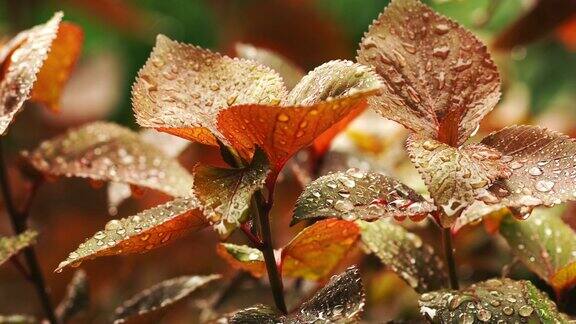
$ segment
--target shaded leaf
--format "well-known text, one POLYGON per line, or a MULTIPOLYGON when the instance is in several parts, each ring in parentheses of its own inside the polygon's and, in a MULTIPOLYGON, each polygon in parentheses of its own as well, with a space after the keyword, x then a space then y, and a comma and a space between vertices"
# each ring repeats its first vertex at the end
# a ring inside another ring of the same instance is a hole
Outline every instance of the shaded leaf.
POLYGON ((319 178, 308 185, 297 201, 292 222, 294 224, 305 219, 312 219, 326 217, 336 217, 351 220, 357 219, 372 220, 384 217, 393 217, 401 220, 407 217, 414 219, 421 219, 434 210, 434 206, 413 190, 394 179, 378 173, 361 171, 357 169, 350 169, 346 171, 333 173, 319 178))
POLYGON ((503 205, 516 208, 543 205, 549 206, 576 199, 576 141, 568 136, 536 126, 510 126, 488 136, 482 140, 482 144, 497 150, 503 155, 502 159, 511 170, 511 176, 507 179, 498 182, 490 189, 503 205))
POLYGON ((33 317, 29 315, 24 315, 19 314, 15 315, 0 315, 0 323, 7 324, 27 324, 38 323, 38 321, 33 317))
POLYGON ((133 86, 132 100, 137 123, 144 127, 150 127, 194 141, 211 145, 217 145, 217 139, 226 142, 216 127, 216 118, 219 111, 232 105, 251 104, 278 104, 286 95, 286 90, 279 75, 270 69, 255 62, 242 59, 233 59, 192 45, 182 44, 171 40, 165 36, 159 35, 155 46, 147 62, 139 72, 138 77, 133 86))
POLYGON ((474 132, 482 118, 493 109, 500 96, 500 82, 498 72, 484 45, 468 31, 455 22, 438 14, 417 0, 394 0, 370 27, 360 44, 357 60, 361 63, 374 66, 377 72, 384 78, 386 87, 382 95, 368 99, 370 106, 387 118, 393 119, 423 136, 434 138, 454 146, 461 144, 474 132))
POLYGON ((128 319, 133 317, 140 316, 156 311, 171 305, 189 296, 198 289, 210 282, 220 278, 220 275, 209 275, 205 276, 184 276, 166 280, 143 291, 137 294, 125 302, 115 310, 115 314, 114 323, 123 323, 128 319))
POLYGON ((421 238, 414 234, 409 232, 401 226, 388 220, 379 220, 375 222, 356 221, 361 230, 361 238, 364 245, 373 253, 388 267, 402 278, 413 288, 420 293, 442 288, 446 282, 446 273, 442 259, 437 255, 432 247, 422 242, 421 238))
POLYGON ((407 140, 407 148, 410 158, 418 170, 427 186, 428 190, 436 205, 441 206, 444 212, 441 221, 442 225, 446 227, 451 226, 455 220, 455 216, 466 207, 472 204, 475 200, 488 199, 489 194, 487 188, 496 180, 510 175, 510 171, 502 159, 502 155, 498 151, 480 144, 471 144, 456 148, 432 139, 426 139, 413 134, 407 140))
POLYGON ((73 23, 63 22, 59 26, 57 35, 53 42, 48 56, 39 72, 31 94, 31 100, 45 105, 54 111, 60 111, 60 100, 65 84, 68 80, 77 61, 80 56, 84 37, 82 29, 73 23))
POLYGON ((0 237, 0 265, 8 261, 11 257, 16 255, 23 249, 35 243, 38 233, 32 230, 28 230, 16 236, 8 237, 0 237))
POLYGON ((66 294, 56 309, 56 314, 59 321, 63 323, 68 322, 73 317, 84 310, 89 307, 90 300, 88 283, 86 273, 82 270, 77 270, 67 287, 66 294))
POLYGON ((553 209, 536 209, 528 219, 521 221, 516 220, 511 216, 504 217, 500 225, 500 232, 507 241, 513 253, 531 270, 547 282, 559 293, 576 284, 576 234, 560 217, 565 208, 557 208, 553 209))
POLYGON ((277 53, 264 48, 262 48, 243 43, 237 43, 235 49, 238 57, 255 61, 269 67, 279 73, 288 89, 292 89, 300 80, 304 75, 302 69, 283 56, 277 53))
POLYGON ((326 219, 318 222, 304 229, 282 250, 281 257, 281 267, 283 275, 311 280, 318 280, 324 278, 330 274, 334 269, 344 258, 357 241, 359 236, 360 231, 358 227, 355 223, 336 219, 326 219))
POLYGON ((470 286, 462 291, 443 290, 422 294, 419 301, 421 313, 425 315, 434 323, 480 323, 485 322, 496 323, 500 321, 506 323, 564 323, 568 320, 566 316, 558 312, 555 304, 545 294, 541 292, 531 283, 525 280, 517 281, 509 279, 490 279, 470 286))
POLYGON ((283 317, 275 312, 270 306, 259 304, 234 312, 223 317, 214 322, 220 324, 272 324, 283 323, 283 317))
POLYGON ((112 123, 102 122, 95 122, 67 132, 50 140, 45 141, 36 149, 25 155, 33 166, 44 174, 53 175, 82 177, 94 180, 118 182, 155 189, 173 196, 191 196, 193 181, 192 175, 179 164, 177 160, 167 156, 161 151, 155 147, 142 141, 137 134, 126 128, 112 123))
POLYGON ((149 209, 130 217, 109 221, 103 230, 97 232, 78 247, 74 252, 70 253, 67 259, 60 263, 56 271, 60 271, 67 266, 79 266, 82 261, 108 255, 122 255, 134 253, 143 253, 155 248, 165 245, 191 232, 200 230, 208 226, 195 198, 177 198, 177 199, 149 209))
POLYGON ((208 220, 221 237, 228 237, 240 224, 245 222, 248 218, 248 213, 252 196, 255 192, 263 187, 267 176, 270 170, 266 157, 263 152, 257 151, 250 165, 244 168, 238 169, 232 169, 212 167, 199 164, 194 168, 194 191, 198 199, 202 204, 205 215, 208 220))
POLYGON ((45 24, 38 25, 28 30, 19 33, 0 49, 0 61, 2 65, 1 71, 0 90, 0 108, 2 112, 0 115, 0 134, 5 134, 8 127, 25 102, 30 96, 34 84, 45 60, 48 56, 52 43, 56 37, 63 14, 59 11, 45 24))
POLYGON ((238 245, 227 243, 220 243, 217 247, 217 253, 230 265, 234 268, 249 272, 251 274, 255 277, 259 278, 266 274, 266 270, 263 253, 258 249, 249 247, 245 245, 238 245))

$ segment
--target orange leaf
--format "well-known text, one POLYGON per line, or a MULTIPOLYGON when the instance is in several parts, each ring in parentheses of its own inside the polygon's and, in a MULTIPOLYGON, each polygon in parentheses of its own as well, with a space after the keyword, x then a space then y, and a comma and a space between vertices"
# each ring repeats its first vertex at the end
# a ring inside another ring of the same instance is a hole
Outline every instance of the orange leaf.
POLYGON ((65 84, 69 78, 74 67, 80 55, 84 36, 82 30, 79 26, 66 22, 62 22, 59 27, 57 36, 53 42, 47 58, 37 76, 37 80, 32 91, 31 100, 44 104, 54 111, 59 111, 59 102, 65 84))
POLYGON ((335 124, 315 139, 312 145, 312 151, 316 157, 320 157, 324 155, 329 149, 333 139, 342 131, 357 117, 365 110, 367 104, 359 105, 357 109, 351 112, 344 118, 335 124))
POLYGON ((217 247, 217 254, 221 257, 231 266, 236 269, 240 269, 249 272, 255 277, 259 278, 266 274, 266 269, 263 255, 260 250, 243 245, 237 245, 225 243, 220 243, 217 247))
POLYGON ((565 291, 570 288, 576 285, 576 260, 558 270, 550 279, 550 284, 558 290, 556 291, 565 291))

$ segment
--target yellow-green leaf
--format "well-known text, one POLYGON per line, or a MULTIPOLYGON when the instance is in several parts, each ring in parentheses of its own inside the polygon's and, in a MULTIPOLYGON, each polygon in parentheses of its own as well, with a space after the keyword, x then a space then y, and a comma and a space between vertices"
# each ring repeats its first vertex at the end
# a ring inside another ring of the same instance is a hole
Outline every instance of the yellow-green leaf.
POLYGON ((217 247, 217 252, 228 264, 237 269, 249 272, 251 274, 255 277, 259 278, 266 274, 266 270, 263 253, 260 250, 243 245, 238 245, 227 243, 220 243, 217 247))
POLYGON ((35 243, 38 233, 31 230, 29 230, 16 236, 8 237, 0 237, 0 265, 4 263, 8 260, 13 256, 17 254, 23 249, 35 243))

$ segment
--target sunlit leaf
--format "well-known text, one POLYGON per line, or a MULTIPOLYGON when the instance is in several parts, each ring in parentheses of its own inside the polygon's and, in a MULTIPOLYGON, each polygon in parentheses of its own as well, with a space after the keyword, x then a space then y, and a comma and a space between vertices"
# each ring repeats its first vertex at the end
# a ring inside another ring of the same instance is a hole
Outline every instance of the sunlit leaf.
POLYGON ((60 105, 60 100, 65 84, 68 80, 77 61, 81 52, 84 35, 82 30, 79 26, 66 22, 62 22, 59 26, 57 35, 53 42, 48 56, 39 72, 31 94, 31 100, 45 105, 54 111, 59 111, 60 105))
POLYGON ((50 175, 82 177, 102 181, 120 182, 155 189, 173 196, 190 196, 193 183, 192 175, 178 163, 176 159, 167 156, 161 151, 155 147, 142 141, 137 134, 126 128, 115 124, 103 122, 94 122, 73 130, 49 140, 45 141, 33 151, 25 154, 32 165, 41 172, 50 175))
POLYGON ((471 144, 456 148, 432 139, 425 139, 414 134, 409 137, 407 144, 407 148, 410 158, 418 170, 427 186, 429 192, 436 204, 442 207, 445 215, 441 220, 443 226, 451 226, 455 220, 454 216, 476 200, 487 199, 491 196, 486 189, 497 179, 504 178, 510 175, 510 171, 502 159, 502 155, 498 151, 480 144, 471 144))
POLYGON ((233 105, 250 104, 277 105, 286 95, 286 90, 279 75, 271 69, 249 60, 233 59, 192 45, 182 44, 172 40, 160 34, 150 57, 139 73, 132 92, 132 100, 137 122, 142 126, 155 128, 190 140, 217 146, 217 138, 224 142, 216 125, 216 118, 219 111, 233 105))
POLYGON ((399 219, 409 217, 416 220, 421 219, 434 210, 434 206, 413 190, 394 179, 378 173, 361 171, 357 169, 350 169, 346 171, 333 173, 319 178, 307 186, 297 201, 293 217, 292 224, 296 223, 305 219, 310 219, 328 217, 336 217, 351 220, 357 219, 372 220, 384 217, 393 217, 399 219))
POLYGON ((0 55, 1 69, 0 74, 1 78, 0 83, 0 108, 2 112, 0 115, 0 134, 5 134, 8 127, 14 117, 20 110, 25 102, 30 96, 34 84, 45 60, 48 56, 52 43, 56 37, 63 14, 60 12, 54 15, 46 24, 39 25, 18 34, 0 49, 0 55))
POLYGON ((251 105, 240 105, 228 108, 220 113, 218 117, 218 127, 231 145, 243 158, 249 160, 256 146, 261 147, 266 153, 274 170, 278 171, 291 156, 301 149, 309 145, 319 136, 365 103, 365 98, 380 91, 381 81, 370 68, 347 61, 331 61, 318 67, 303 78, 290 93, 280 106, 255 104, 251 105))
POLYGON ((60 271, 67 266, 79 266, 82 261, 108 255, 122 255, 134 253, 143 253, 155 248, 165 245, 187 234, 204 228, 208 226, 197 201, 193 198, 178 198, 174 200, 152 208, 130 217, 109 221, 103 230, 97 232, 78 247, 74 252, 70 253, 67 259, 60 263, 56 271, 60 271))
POLYGON ((544 208, 535 210, 528 219, 521 221, 516 220, 511 216, 504 218, 500 226, 500 232, 507 241, 512 251, 527 267, 549 283, 559 293, 569 288, 576 283, 576 234, 560 217, 565 208, 557 208, 551 209, 544 208))
POLYGON ((438 14, 417 0, 394 0, 370 27, 360 44, 358 55, 358 61, 375 67, 377 72, 384 78, 386 86, 382 96, 369 98, 370 105, 385 117, 392 119, 426 137, 431 137, 455 146, 464 142, 478 126, 480 121, 496 104, 500 95, 499 88, 500 84, 498 72, 485 47, 476 37, 455 22, 438 14))
POLYGON ((479 323, 483 322, 498 323, 566 323, 569 319, 557 310, 556 306, 544 293, 539 291, 530 281, 516 281, 509 279, 491 279, 473 285, 461 291, 443 290, 422 294, 419 301, 421 313, 434 323, 479 323))
POLYGON ((84 310, 89 307, 90 300, 88 283, 86 273, 82 270, 77 270, 74 274, 72 279, 67 287, 66 294, 56 309, 56 314, 59 322, 66 323, 73 317, 84 310))
POLYGON ((217 252, 222 258, 226 260, 228 264, 237 269, 240 269, 251 273, 254 277, 261 278, 266 272, 263 253, 260 250, 243 245, 238 245, 227 243, 220 243, 217 247, 217 252))
POLYGON ((38 233, 34 231, 29 230, 16 236, 8 237, 0 237, 0 265, 4 263, 23 249, 35 243, 38 233))
POLYGON ((253 306, 234 312, 223 317, 218 319, 215 323, 220 324, 271 324, 284 323, 284 317, 276 313, 276 311, 269 306, 260 304, 258 304, 253 306))
MULTIPOLYGON (((487 204, 481 201, 474 201, 471 205, 467 207, 457 219, 452 227, 453 232, 457 232, 466 225, 470 225, 477 224, 484 220, 489 219, 490 221, 495 220, 499 223, 501 218, 509 213, 509 210, 504 206, 500 204, 487 204)), ((496 228, 491 228, 490 231, 492 233, 497 232, 499 224, 496 228)), ((490 227, 497 224, 490 224, 490 227)))
POLYGON ((253 46, 249 44, 241 43, 237 43, 235 49, 238 57, 255 61, 269 67, 279 73, 288 89, 292 89, 300 80, 304 76, 304 72, 292 62, 283 56, 267 49, 253 46))
POLYGON ((115 310, 115 314, 114 323, 123 323, 131 318, 151 313, 174 304, 189 296, 203 286, 221 277, 218 275, 208 275, 206 276, 185 276, 166 280, 147 289, 140 292, 125 302, 115 310))
POLYGON ((569 200, 576 200, 576 141, 568 136, 549 130, 535 126, 511 126, 488 136, 482 140, 482 144, 497 150, 503 155, 502 159, 511 170, 511 176, 507 179, 497 183, 490 190, 498 197, 502 204, 512 207, 531 207, 541 205, 551 206, 569 200))
POLYGON ((24 315, 19 314, 15 315, 0 315, 0 323, 7 324, 29 324, 38 323, 38 321, 33 317, 29 315, 24 315))
POLYGON ((281 258, 282 274, 287 276, 316 280, 324 278, 330 274, 333 270, 343 259, 358 240, 360 231, 358 227, 355 223, 347 221, 335 219, 326 219, 318 222, 304 229, 282 250, 281 258))
POLYGON ((199 164, 194 168, 194 191, 202 205, 207 219, 218 233, 224 238, 229 236, 239 225, 247 220, 250 203, 252 197, 255 192, 263 187, 267 176, 270 170, 267 159, 263 152, 259 151, 255 154, 250 165, 244 168, 238 169, 232 169, 212 167, 199 164))
POLYGON ((356 109, 352 111, 345 117, 325 131, 314 140, 311 147, 314 154, 318 157, 322 157, 329 149, 331 145, 334 138, 347 128, 350 124, 353 121, 366 109, 367 105, 363 104, 364 105, 359 105, 356 109))
POLYGON ((382 263, 388 267, 402 278, 413 288, 420 293, 442 288, 446 282, 446 272, 442 261, 438 255, 436 255, 432 247, 422 242, 421 238, 414 234, 409 232, 401 226, 393 223, 389 220, 380 220, 374 222, 356 221, 361 230, 361 238, 364 245, 382 261, 382 263))

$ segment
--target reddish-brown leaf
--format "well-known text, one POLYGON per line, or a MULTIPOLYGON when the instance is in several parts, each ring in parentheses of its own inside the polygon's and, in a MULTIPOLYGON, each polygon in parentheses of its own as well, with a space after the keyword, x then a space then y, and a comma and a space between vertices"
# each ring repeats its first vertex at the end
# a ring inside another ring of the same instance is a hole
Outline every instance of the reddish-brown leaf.
POLYGON ((220 243, 217 247, 217 254, 224 259, 228 264, 234 268, 249 272, 251 274, 255 277, 259 278, 266 274, 266 268, 263 255, 260 250, 243 245, 238 245, 226 243, 220 243))
POLYGON ((386 86, 382 95, 369 99, 369 104, 385 117, 392 119, 420 134, 456 146, 464 142, 477 128, 481 119, 494 107, 500 97, 498 72, 484 45, 468 31, 455 22, 438 14, 417 0, 393 0, 380 16, 370 27, 360 44, 358 55, 358 61, 375 67, 378 74, 383 77, 386 86))

